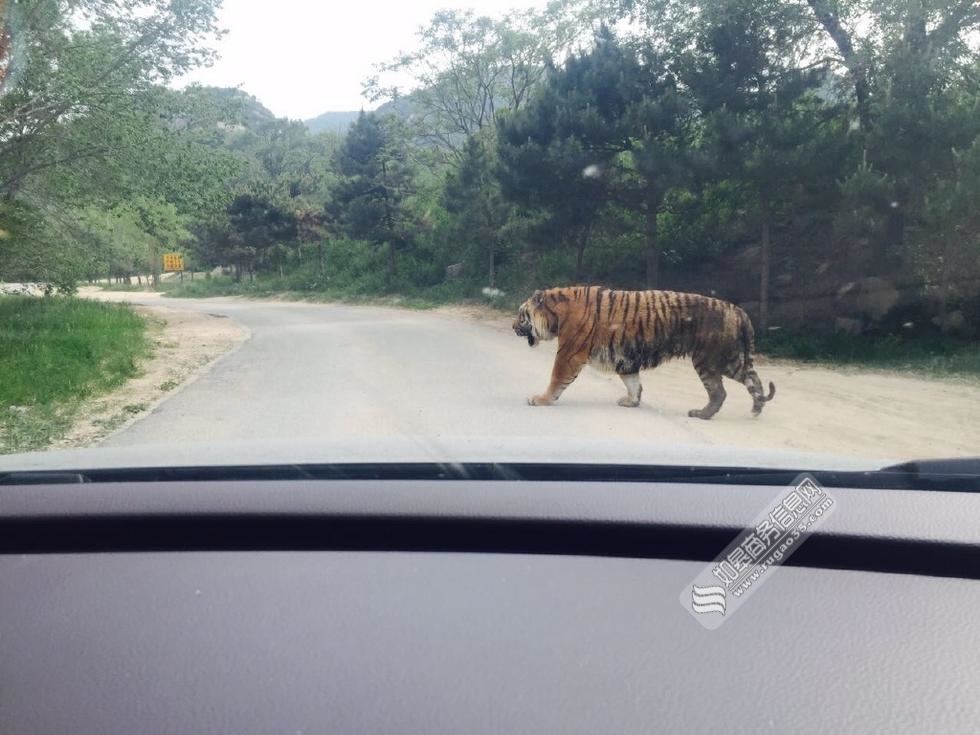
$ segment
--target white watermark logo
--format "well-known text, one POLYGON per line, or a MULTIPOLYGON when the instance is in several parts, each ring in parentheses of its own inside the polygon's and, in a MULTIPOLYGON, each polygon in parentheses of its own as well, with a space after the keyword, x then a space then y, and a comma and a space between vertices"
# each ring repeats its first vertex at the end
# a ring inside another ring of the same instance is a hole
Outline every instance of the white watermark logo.
POLYGON ((682 591, 679 602, 706 628, 715 629, 733 614, 738 608, 768 577, 762 576, 768 571, 781 565, 836 508, 836 502, 810 475, 804 474, 796 478, 719 556, 682 591))
POLYGON ((693 611, 697 613, 704 613, 717 612, 724 616, 726 610, 726 592, 723 587, 717 586, 700 587, 693 584, 691 606, 693 611))

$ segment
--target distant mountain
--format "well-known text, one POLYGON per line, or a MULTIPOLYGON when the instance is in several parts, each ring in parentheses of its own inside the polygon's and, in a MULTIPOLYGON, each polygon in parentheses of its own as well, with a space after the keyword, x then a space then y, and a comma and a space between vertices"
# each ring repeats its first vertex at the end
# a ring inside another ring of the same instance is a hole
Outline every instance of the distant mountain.
MULTIPOLYGON (((330 111, 303 122, 312 134, 326 131, 346 133, 351 124, 355 122, 360 112, 356 111, 330 111)), ((408 94, 393 101, 385 102, 374 111, 381 116, 392 115, 404 118, 411 118, 416 112, 415 100, 412 94, 408 94)))
POLYGON ((359 114, 359 111, 328 111, 304 122, 309 132, 314 134, 322 132, 335 132, 346 133, 350 125, 355 122, 359 114))
POLYGON ((197 88, 200 93, 211 97, 219 107, 225 107, 231 117, 222 121, 224 127, 238 127, 242 126, 252 129, 275 120, 275 115, 269 110, 254 96, 240 89, 224 87, 201 86, 197 88))

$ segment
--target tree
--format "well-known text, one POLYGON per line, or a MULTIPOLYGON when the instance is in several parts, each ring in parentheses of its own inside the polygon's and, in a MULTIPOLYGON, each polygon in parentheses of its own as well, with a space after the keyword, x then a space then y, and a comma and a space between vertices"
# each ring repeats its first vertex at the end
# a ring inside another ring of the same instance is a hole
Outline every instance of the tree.
POLYGON ((487 286, 496 286, 496 268, 501 242, 501 232, 510 214, 509 209, 501 194, 499 184, 493 172, 493 160, 486 143, 475 136, 468 138, 458 170, 447 173, 443 196, 445 209, 454 216, 453 234, 456 239, 476 246, 470 254, 484 262, 487 286))
POLYGON ((468 140, 485 130, 492 130, 501 111, 521 109, 545 74, 546 63, 555 55, 566 51, 583 32, 588 33, 596 11, 590 3, 566 3, 548 5, 543 11, 514 11, 499 19, 476 15, 473 11, 443 10, 436 13, 428 25, 418 32, 417 50, 399 55, 392 60, 378 65, 377 74, 365 83, 365 91, 373 101, 385 100, 412 113, 414 134, 424 145, 437 147, 454 163, 461 161, 468 140), (384 82, 391 77, 412 79, 412 89, 384 82))
MULTIPOLYGON (((27 3, 7 3, 0 27, 0 158, 0 195, 32 223, 6 245, 4 258, 31 264, 31 276, 68 285, 84 266, 92 248, 92 221, 86 214, 93 205, 108 210, 134 195, 172 201, 176 207, 205 195, 197 183, 209 180, 204 171, 218 164, 165 123, 164 98, 174 96, 161 85, 213 56, 207 44, 219 35, 215 25, 216 0, 126 0, 118 3, 95 0, 33 0, 27 3)), ((208 182, 204 187, 208 194, 221 190, 208 182)))
POLYGON ((657 287, 659 268, 657 218, 668 190, 683 181, 687 168, 684 139, 689 108, 659 53, 620 43, 608 29, 601 29, 591 50, 570 57, 562 67, 552 69, 528 108, 504 120, 499 127, 502 183, 506 194, 522 205, 543 208, 551 214, 550 220, 576 248, 576 279, 581 277, 584 250, 603 207, 613 200, 643 213, 643 233, 646 250, 645 278, 649 288, 657 287))
POLYGON ((265 197, 248 194, 239 194, 228 207, 225 220, 213 235, 219 252, 226 259, 234 263, 236 280, 241 281, 245 274, 254 272, 256 262, 273 248, 281 244, 295 240, 297 233, 296 217, 292 213, 265 197))
POLYGON ((111 154, 111 147, 97 136, 64 137, 65 123, 83 118, 108 123, 131 107, 134 99, 213 57, 207 44, 218 36, 215 17, 219 0, 126 0, 122 2, 101 2, 94 0, 35 0, 30 3, 8 5, 3 33, 12 39, 5 46, 4 96, 0 97, 0 194, 11 195, 21 189, 32 175, 49 168, 60 168, 84 159, 99 159, 111 154))
POLYGON ((383 119, 374 114, 362 112, 336 155, 336 164, 340 178, 335 187, 329 209, 347 235, 352 238, 365 240, 387 248, 388 260, 386 277, 389 288, 393 287, 396 274, 397 252, 410 244, 413 237, 413 219, 406 202, 412 190, 413 174, 406 160, 404 142, 398 140, 394 132, 395 121, 383 119))
POLYGON ((740 0, 722 0, 701 13, 697 44, 684 58, 684 80, 696 97, 703 124, 701 143, 713 165, 715 179, 734 178, 751 198, 750 209, 759 228, 759 331, 768 329, 769 295, 773 223, 779 209, 798 184, 808 179, 819 157, 826 158, 833 148, 816 149, 811 143, 820 139, 820 128, 832 118, 835 110, 809 93, 821 82, 821 73, 815 69, 802 70, 788 64, 795 30, 779 3, 745 3, 740 0))

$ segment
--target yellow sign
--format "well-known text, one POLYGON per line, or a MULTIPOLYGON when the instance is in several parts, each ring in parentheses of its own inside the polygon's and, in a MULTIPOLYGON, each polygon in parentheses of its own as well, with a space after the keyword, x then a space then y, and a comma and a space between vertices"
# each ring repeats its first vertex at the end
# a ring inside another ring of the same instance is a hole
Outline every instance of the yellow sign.
POLYGON ((163 269, 165 272, 184 271, 184 262, 183 255, 179 253, 165 253, 163 256, 163 269))

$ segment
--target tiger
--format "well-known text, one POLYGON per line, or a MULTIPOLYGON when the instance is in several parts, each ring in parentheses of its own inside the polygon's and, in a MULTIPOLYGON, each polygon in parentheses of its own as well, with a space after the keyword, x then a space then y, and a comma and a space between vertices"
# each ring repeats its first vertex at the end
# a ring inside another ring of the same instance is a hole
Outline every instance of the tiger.
POLYGON ((709 397, 705 407, 691 409, 687 416, 707 420, 717 413, 726 399, 723 376, 744 384, 753 400, 752 415, 759 416, 765 404, 773 399, 776 387, 770 382, 767 396, 753 365, 754 331, 749 317, 742 308, 717 298, 696 294, 654 290, 640 291, 615 290, 599 286, 576 286, 538 290, 521 305, 511 328, 533 348, 540 342, 557 338, 558 346, 550 383, 544 393, 527 398, 532 407, 555 403, 587 364, 618 373, 628 392, 617 404, 626 407, 638 407, 642 392, 639 370, 656 367, 669 359, 689 356, 709 397))

